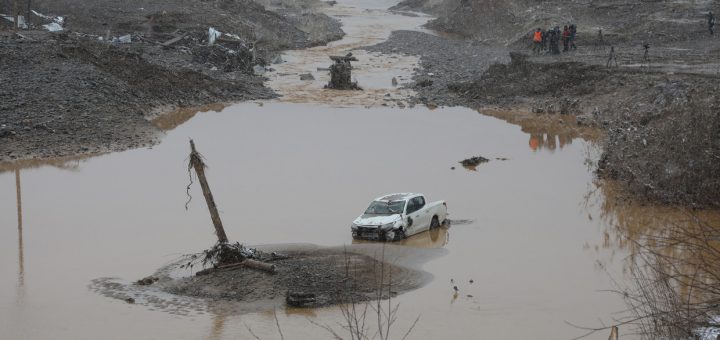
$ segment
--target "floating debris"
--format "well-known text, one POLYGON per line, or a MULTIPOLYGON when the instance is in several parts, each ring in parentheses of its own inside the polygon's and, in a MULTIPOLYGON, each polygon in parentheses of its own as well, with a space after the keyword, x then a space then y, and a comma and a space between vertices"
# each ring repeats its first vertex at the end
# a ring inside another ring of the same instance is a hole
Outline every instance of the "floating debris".
POLYGON ((490 160, 484 157, 480 156, 476 156, 460 161, 459 163, 466 167, 466 168, 471 167, 473 168, 483 163, 489 162, 490 160))

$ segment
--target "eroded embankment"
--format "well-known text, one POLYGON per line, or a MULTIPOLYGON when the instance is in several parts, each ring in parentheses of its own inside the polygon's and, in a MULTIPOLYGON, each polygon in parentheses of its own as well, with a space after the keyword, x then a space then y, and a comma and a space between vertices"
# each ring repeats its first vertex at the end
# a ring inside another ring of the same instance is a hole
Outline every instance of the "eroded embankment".
POLYGON ((481 46, 473 48, 470 41, 448 39, 417 32, 402 31, 394 33, 388 41, 368 49, 421 55, 424 69, 416 73, 413 87, 418 93, 417 101, 430 105, 461 105, 481 109, 500 107, 487 113, 503 113, 498 117, 513 121, 530 118, 575 131, 579 135, 598 135, 587 130, 606 131, 607 137, 598 172, 603 176, 624 181, 635 196, 660 202, 699 206, 718 206, 720 201, 720 100, 717 93, 720 88, 715 75, 679 74, 631 68, 610 68, 573 61, 536 62, 519 53, 512 53, 510 63, 492 63, 488 51, 498 50, 481 46), (575 117, 571 121, 552 117, 575 117), (518 112, 514 115, 506 115, 509 109, 518 112))

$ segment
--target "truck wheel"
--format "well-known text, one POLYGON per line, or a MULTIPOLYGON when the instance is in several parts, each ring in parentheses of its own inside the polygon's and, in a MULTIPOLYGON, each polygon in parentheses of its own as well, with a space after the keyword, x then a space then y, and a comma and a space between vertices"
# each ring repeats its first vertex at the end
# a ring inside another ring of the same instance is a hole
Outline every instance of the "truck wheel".
POLYGON ((433 216, 432 221, 431 219, 431 224, 429 229, 435 229, 439 227, 440 225, 439 220, 437 216, 433 216))
POLYGON ((397 241, 402 240, 406 238, 404 231, 405 230, 399 229, 396 233, 395 240, 397 241))

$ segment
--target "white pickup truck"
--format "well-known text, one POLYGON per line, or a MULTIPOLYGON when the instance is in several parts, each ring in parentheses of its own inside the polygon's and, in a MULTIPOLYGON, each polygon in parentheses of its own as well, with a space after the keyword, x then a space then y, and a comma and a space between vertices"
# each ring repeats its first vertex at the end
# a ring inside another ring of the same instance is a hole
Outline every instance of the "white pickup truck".
POLYGON ((431 229, 438 227, 446 222, 447 214, 447 204, 443 201, 427 203, 423 194, 403 193, 384 195, 372 201, 364 213, 354 220, 351 226, 352 236, 357 239, 364 239, 390 241, 395 241, 431 229))

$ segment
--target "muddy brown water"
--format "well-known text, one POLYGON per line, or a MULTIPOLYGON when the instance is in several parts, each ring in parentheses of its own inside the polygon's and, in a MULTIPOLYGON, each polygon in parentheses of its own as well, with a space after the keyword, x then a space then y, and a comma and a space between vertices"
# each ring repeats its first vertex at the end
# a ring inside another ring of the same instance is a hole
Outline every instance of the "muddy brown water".
MULTIPOLYGON (((614 210, 611 191, 598 189, 592 170, 599 152, 592 143, 561 132, 531 131, 465 108, 384 108, 378 94, 404 95, 390 86, 390 74, 408 77, 417 60, 406 56, 374 70, 367 62, 357 79, 368 81, 370 92, 346 94, 321 92, 322 76, 314 83, 301 83, 292 72, 302 73, 317 66, 317 58, 299 66, 302 53, 294 51, 283 69, 290 75, 270 75, 272 84, 282 93, 305 86, 306 90, 274 102, 211 106, 196 111, 182 110, 160 117, 156 124, 168 132, 162 143, 154 147, 81 159, 54 160, 46 163, 26 162, 0 171, 0 339, 251 339, 248 327, 262 339, 278 338, 273 311, 243 312, 221 303, 164 295, 169 305, 160 308, 112 299, 87 289, 95 279, 110 277, 125 283, 144 277, 183 254, 205 249, 215 241, 205 204, 196 183, 191 190, 192 200, 186 212, 188 138, 193 138, 210 166, 207 173, 229 238, 251 244, 309 243, 327 247, 353 243, 348 226, 373 198, 391 192, 422 192, 431 200, 447 200, 453 227, 420 234, 400 243, 434 279, 421 288, 399 296, 400 311, 395 334, 403 334, 420 315, 410 339, 569 339, 584 333, 564 323, 598 326, 598 317, 607 325, 625 308, 620 297, 601 291, 614 288, 612 279, 622 282, 626 246, 609 240, 618 238, 618 229, 638 227, 632 221, 657 213, 649 209, 614 210), (492 160, 473 169, 464 169, 457 161, 479 154, 492 160), (425 256, 426 248, 442 249, 439 255, 425 256)), ((286 339, 330 339, 331 335, 308 320, 334 325, 343 318, 336 307, 316 309, 283 309, 276 311, 286 339)), ((370 19, 345 21, 349 31, 369 34, 349 37, 335 52, 386 36, 400 18, 384 14, 383 27, 370 19), (374 29, 359 29, 368 22, 374 29)), ((341 1, 334 15, 369 12, 350 1, 341 1)), ((375 1, 369 11, 390 7, 393 1, 375 1)), ((608 334, 597 334, 589 339, 605 339, 608 334)))
MULTIPOLYGON (((588 214, 599 216, 598 206, 585 207, 584 198, 592 185, 593 174, 583 162, 596 156, 589 144, 579 139, 555 148, 531 148, 530 137, 517 126, 462 108, 443 109, 339 108, 305 104, 247 103, 230 106, 222 111, 201 113, 168 133, 162 144, 153 148, 110 154, 82 161, 67 169, 50 166, 19 170, 22 219, 22 241, 18 239, 16 173, 1 173, 0 289, 2 330, 10 338, 65 338, 69 339, 116 338, 203 338, 220 331, 218 338, 248 335, 243 323, 248 323, 259 336, 274 338, 273 318, 266 313, 218 315, 199 307, 200 312, 179 316, 103 297, 86 289, 91 280, 101 277, 116 277, 129 281, 143 277, 183 253, 201 250, 215 241, 201 194, 195 185, 189 210, 184 210, 188 138, 194 138, 209 165, 208 176, 230 238, 252 244, 304 242, 330 246, 352 243, 348 225, 374 197, 390 192, 419 191, 431 198, 447 200, 452 219, 473 220, 433 235, 422 233, 404 242, 407 247, 444 247, 448 253, 423 265, 436 278, 424 287, 398 297, 402 312, 397 327, 406 327, 420 314, 422 320, 414 332, 415 338, 462 337, 473 334, 495 338, 515 338, 533 335, 543 338, 570 337, 578 333, 562 321, 594 322, 597 317, 622 310, 621 301, 597 290, 612 288, 607 272, 596 264, 607 261, 611 255, 585 246, 602 242, 603 220, 588 218, 588 214), (473 155, 508 158, 483 164, 471 172, 456 162, 473 155), (455 299, 450 279, 454 279, 461 292, 455 299), (223 330, 212 330, 222 317, 223 330)), ((303 314, 280 312, 285 331, 305 339, 327 336, 324 330, 309 325, 303 314)), ((331 307, 312 311, 319 320, 338 320, 339 312, 331 307)), ((618 260, 605 265, 617 274, 623 263, 618 260)))

